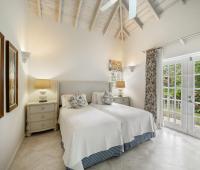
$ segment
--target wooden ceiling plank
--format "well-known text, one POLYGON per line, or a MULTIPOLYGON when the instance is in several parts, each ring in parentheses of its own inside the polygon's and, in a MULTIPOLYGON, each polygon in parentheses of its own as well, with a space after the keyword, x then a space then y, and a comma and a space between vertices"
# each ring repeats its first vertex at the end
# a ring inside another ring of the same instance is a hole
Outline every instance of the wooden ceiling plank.
POLYGON ((99 0, 96 7, 92 20, 91 24, 90 25, 90 31, 92 31, 96 23, 97 19, 99 15, 101 6, 102 6, 103 0, 99 0))
POLYGON ((38 12, 38 16, 41 17, 42 15, 41 1, 42 0, 37 0, 37 6, 38 12))
MULTIPOLYGON (((143 28, 143 24, 137 16, 134 18, 130 20, 133 20, 138 27, 142 30, 143 28)), ((128 13, 128 10, 127 5, 123 2, 122 1, 122 6, 128 13)))
POLYGON ((147 3, 149 8, 152 12, 154 16, 157 20, 160 20, 160 17, 158 13, 155 9, 153 5, 150 1, 151 0, 146 0, 146 4, 147 3))
POLYGON ((104 36, 108 31, 112 22, 113 22, 113 20, 119 9, 119 4, 117 4, 114 9, 111 16, 110 17, 103 31, 104 36))
POLYGON ((58 22, 61 23, 62 19, 62 12, 63 4, 63 0, 59 0, 59 4, 58 17, 58 22))
POLYGON ((83 0, 79 0, 76 14, 74 25, 75 28, 77 28, 80 16, 81 8, 82 8, 83 0))

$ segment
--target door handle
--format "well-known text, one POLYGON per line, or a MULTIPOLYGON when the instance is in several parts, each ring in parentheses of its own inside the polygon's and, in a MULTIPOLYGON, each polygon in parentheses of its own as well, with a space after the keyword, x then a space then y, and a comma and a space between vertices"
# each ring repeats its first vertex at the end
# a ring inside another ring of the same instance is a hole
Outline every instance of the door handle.
POLYGON ((191 99, 187 101, 190 103, 194 103, 193 102, 191 99))

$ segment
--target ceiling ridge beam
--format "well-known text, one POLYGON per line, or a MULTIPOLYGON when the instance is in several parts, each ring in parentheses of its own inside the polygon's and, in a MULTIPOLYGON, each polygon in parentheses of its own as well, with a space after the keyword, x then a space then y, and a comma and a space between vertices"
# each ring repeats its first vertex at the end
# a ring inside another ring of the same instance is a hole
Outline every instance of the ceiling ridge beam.
POLYGON ((42 9, 41 4, 41 0, 37 0, 37 4, 38 16, 41 17, 42 15, 42 9))
POLYGON ((90 31, 92 31, 96 23, 96 21, 99 15, 101 6, 103 2, 103 0, 99 0, 95 9, 95 11, 93 15, 92 21, 90 25, 90 29, 89 27, 90 31))
POLYGON ((147 3, 149 8, 153 14, 156 19, 159 20, 160 20, 160 17, 158 13, 151 2, 149 1, 151 0, 146 0, 147 3))
MULTIPOLYGON (((134 18, 130 20, 133 20, 138 27, 142 30, 143 28, 143 24, 137 16, 134 18)), ((125 3, 122 1, 122 5, 124 9, 128 12, 128 9, 125 3)))
POLYGON ((78 6, 75 19, 74 25, 75 29, 77 28, 80 16, 81 8, 82 8, 83 0, 79 0, 78 5, 78 6))
POLYGON ((59 7, 58 12, 58 22, 61 23, 62 19, 62 12, 63 4, 63 0, 59 0, 59 4, 58 9, 59 7))
MULTIPOLYGON (((130 34, 126 28, 124 26, 122 31, 128 38, 130 35, 130 34)), ((121 28, 119 28, 115 35, 115 38, 118 38, 119 37, 121 32, 121 28)))
POLYGON ((105 27, 103 31, 104 36, 108 31, 112 22, 113 22, 113 20, 119 9, 119 4, 117 4, 114 9, 105 27))
POLYGON ((124 40, 123 29, 123 15, 122 6, 122 2, 123 1, 119 0, 119 5, 120 19, 120 26, 121 32, 120 30, 121 34, 122 42, 124 40))

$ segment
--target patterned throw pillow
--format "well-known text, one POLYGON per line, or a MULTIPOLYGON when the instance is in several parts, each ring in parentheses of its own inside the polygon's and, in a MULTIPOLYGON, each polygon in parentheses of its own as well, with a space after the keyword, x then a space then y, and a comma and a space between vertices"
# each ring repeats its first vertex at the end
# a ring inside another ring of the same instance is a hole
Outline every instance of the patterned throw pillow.
POLYGON ((75 109, 79 108, 80 108, 80 107, 76 98, 77 97, 73 95, 73 96, 70 97, 69 102, 72 108, 77 108, 75 109))
POLYGON ((86 95, 82 94, 83 95, 75 95, 71 96, 69 101, 72 108, 78 108, 83 107, 88 105, 87 98, 86 100, 86 95))
POLYGON ((113 96, 107 91, 105 91, 103 96, 102 99, 102 103, 106 105, 111 105, 113 101, 113 96))

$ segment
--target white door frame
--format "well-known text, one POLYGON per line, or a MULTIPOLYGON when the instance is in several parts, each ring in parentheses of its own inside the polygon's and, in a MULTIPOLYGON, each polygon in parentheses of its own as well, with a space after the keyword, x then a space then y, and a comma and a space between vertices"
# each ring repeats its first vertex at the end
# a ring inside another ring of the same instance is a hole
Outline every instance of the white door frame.
POLYGON ((195 99, 194 92, 195 83, 194 76, 194 61, 196 60, 200 60, 200 52, 195 52, 197 53, 186 54, 181 56, 165 59, 163 61, 163 65, 168 64, 181 63, 182 65, 182 91, 181 95, 182 107, 182 116, 181 120, 182 122, 181 126, 178 125, 174 123, 169 122, 165 122, 165 126, 169 127, 187 134, 200 138, 200 127, 199 129, 195 128, 194 119, 194 97, 195 99), (189 102, 190 100, 189 96, 192 96, 192 102, 189 102))

